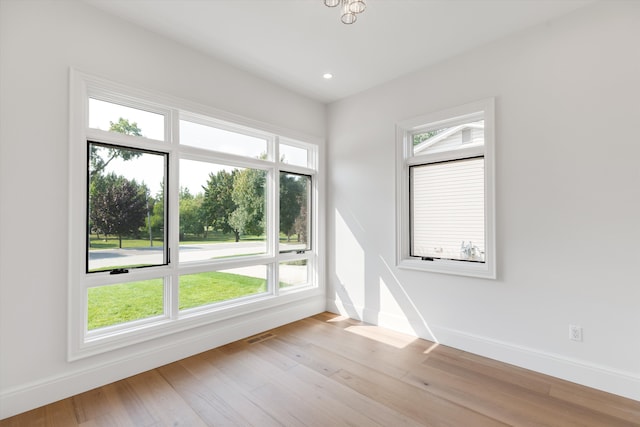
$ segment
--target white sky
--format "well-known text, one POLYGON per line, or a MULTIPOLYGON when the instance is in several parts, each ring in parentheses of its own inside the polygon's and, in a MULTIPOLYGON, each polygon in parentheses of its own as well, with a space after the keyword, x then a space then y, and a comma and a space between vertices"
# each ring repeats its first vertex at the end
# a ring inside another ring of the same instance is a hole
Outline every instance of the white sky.
MULTIPOLYGON (((241 134, 187 121, 180 120, 180 140, 182 144, 256 158, 267 151, 267 143, 265 139, 241 134)), ((131 123, 135 123, 144 137, 164 141, 164 116, 159 114, 89 98, 89 128, 108 130, 111 122, 117 122, 121 116, 131 123)), ((115 158, 104 172, 112 172, 148 185, 152 195, 156 195, 160 190, 165 169, 163 165, 163 156, 146 153, 141 157, 127 161, 115 158)), ((180 164, 180 186, 187 188, 194 195, 203 191, 202 186, 206 184, 210 173, 215 173, 223 169, 230 171, 235 168, 204 162, 181 159, 180 164)), ((280 155, 284 157, 286 163, 307 166, 307 150, 280 143, 280 155)))

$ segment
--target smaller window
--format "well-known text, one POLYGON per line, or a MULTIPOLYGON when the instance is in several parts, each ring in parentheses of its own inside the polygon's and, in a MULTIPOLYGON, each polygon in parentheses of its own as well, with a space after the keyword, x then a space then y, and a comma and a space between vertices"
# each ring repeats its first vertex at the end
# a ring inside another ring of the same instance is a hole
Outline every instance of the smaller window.
POLYGON ((397 185, 400 203, 397 208, 397 260, 400 267, 437 272, 491 278, 495 278, 495 263, 493 157, 493 98, 413 119, 398 125, 398 146, 397 185))
POLYGON ((280 172, 280 237, 279 248, 280 252, 308 251, 311 247, 310 219, 311 207, 311 176, 285 172, 280 172))

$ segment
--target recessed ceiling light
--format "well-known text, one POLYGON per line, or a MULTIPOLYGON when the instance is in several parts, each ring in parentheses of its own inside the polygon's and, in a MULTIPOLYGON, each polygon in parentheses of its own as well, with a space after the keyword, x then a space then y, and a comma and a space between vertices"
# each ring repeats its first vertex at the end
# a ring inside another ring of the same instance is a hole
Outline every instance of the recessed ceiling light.
POLYGON ((325 73, 324 75, 323 73, 323 78, 328 80, 333 78, 333 74, 329 73, 325 73))

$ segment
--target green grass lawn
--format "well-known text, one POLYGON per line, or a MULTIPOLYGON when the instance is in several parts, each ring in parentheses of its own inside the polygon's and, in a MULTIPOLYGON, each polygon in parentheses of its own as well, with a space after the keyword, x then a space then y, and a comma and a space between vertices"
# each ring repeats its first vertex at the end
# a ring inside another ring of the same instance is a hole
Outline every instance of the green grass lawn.
POLYGON ((222 272, 209 272, 197 274, 185 275, 180 277, 179 292, 179 308, 182 310, 222 301, 233 299, 250 295, 266 292, 267 288, 266 280, 257 278, 222 272))
MULTIPOLYGON (((163 314, 163 292, 164 288, 162 278, 93 288, 88 289, 88 330, 104 327, 155 316, 163 314)), ((208 272, 181 276, 179 288, 179 308, 182 310, 265 292, 267 288, 266 280, 229 273, 217 272, 208 272)))
POLYGON ((88 331, 98 328, 146 318, 163 314, 164 285, 162 278, 142 281, 98 287, 88 289, 88 331))

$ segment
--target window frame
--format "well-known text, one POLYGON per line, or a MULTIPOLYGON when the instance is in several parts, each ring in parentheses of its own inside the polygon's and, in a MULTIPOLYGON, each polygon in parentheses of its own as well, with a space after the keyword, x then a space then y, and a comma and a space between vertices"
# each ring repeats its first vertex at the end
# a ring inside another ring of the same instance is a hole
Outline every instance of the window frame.
POLYGON ((396 124, 396 263, 398 268, 490 279, 496 279, 495 211, 495 98, 488 98, 479 101, 419 116, 396 124), (485 262, 443 259, 411 256, 411 197, 410 168, 414 166, 480 157, 484 157, 485 166, 484 179, 484 198, 485 262), (413 135, 457 125, 480 119, 484 119, 484 142, 482 146, 463 147, 432 152, 413 154, 413 135))
MULTIPOLYGON (((98 273, 107 271, 117 275, 117 270, 129 270, 133 269, 155 267, 168 265, 170 261, 170 250, 168 245, 164 244, 162 257, 163 257, 162 263, 137 266, 126 266, 97 270, 89 270, 89 246, 87 245, 85 249, 86 269, 86 274, 98 273)), ((105 147, 129 149, 145 154, 161 155, 164 156, 164 186, 166 187, 168 183, 169 165, 169 156, 167 152, 145 149, 135 148, 107 143, 101 143, 87 139, 88 146, 93 144, 105 147)), ((87 190, 86 216, 85 220, 87 224, 90 222, 90 202, 89 204, 90 180, 91 182, 89 167, 87 167, 87 190)), ((166 189, 163 200, 164 208, 164 224, 168 224, 168 192, 166 189)), ((168 242, 168 228, 164 227, 165 229, 163 237, 163 242, 168 242)), ((87 150, 87 166, 90 166, 90 152, 87 150)))
MULTIPOLYGON (((309 182, 307 206, 308 210, 307 227, 308 236, 307 237, 308 241, 304 249, 296 249, 282 250, 280 246, 279 238, 277 244, 277 249, 280 254, 291 253, 291 252, 299 254, 312 250, 313 246, 314 235, 311 231, 311 225, 313 224, 314 210, 312 192, 314 176, 307 173, 292 172, 285 167, 288 165, 284 165, 279 171, 278 178, 279 181, 282 174, 291 175, 295 175, 301 177, 308 178, 309 182)), ((277 222, 278 229, 280 233, 280 221, 277 222)), ((280 184, 278 181, 278 188, 280 188, 280 184)))
POLYGON ((321 254, 324 241, 319 231, 323 225, 324 217, 318 208, 324 200, 322 170, 319 162, 323 140, 245 118, 181 99, 129 87, 70 69, 69 152, 69 186, 68 341, 67 360, 72 361, 216 322, 319 296, 324 294, 324 260, 321 254), (168 162, 165 219, 168 264, 130 269, 126 274, 109 275, 109 271, 86 272, 88 187, 87 159, 89 142, 167 154, 168 162), (182 158, 266 170, 267 253, 259 255, 180 263, 179 258, 179 210, 180 162, 182 158), (164 283, 163 314, 92 330, 87 329, 88 288, 162 278, 164 283), (179 279, 181 275, 235 268, 253 265, 267 265, 267 292, 179 311, 179 279), (277 244, 280 170, 311 176, 311 205, 315 210, 311 216, 311 249, 302 253, 279 253, 277 244), (164 141, 89 128, 89 97, 164 115, 164 141), (180 119, 194 120, 198 122, 267 139, 267 157, 262 160, 180 144, 180 119), (305 259, 309 267, 307 283, 280 290, 278 284, 280 263, 305 259), (309 150, 310 165, 303 167, 280 163, 278 150, 280 138, 285 143, 309 150))

